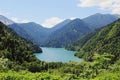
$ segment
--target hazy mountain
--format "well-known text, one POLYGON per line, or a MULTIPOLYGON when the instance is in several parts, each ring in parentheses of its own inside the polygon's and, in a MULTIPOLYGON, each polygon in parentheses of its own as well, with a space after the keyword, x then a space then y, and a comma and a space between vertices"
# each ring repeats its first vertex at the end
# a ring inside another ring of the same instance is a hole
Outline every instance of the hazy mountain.
POLYGON ((32 39, 28 33, 16 23, 13 24, 9 25, 8 26, 8 27, 15 31, 18 35, 26 39, 32 40, 30 39, 32 39))
POLYGON ((44 43, 50 34, 55 31, 59 29, 60 28, 61 28, 65 25, 71 21, 71 20, 68 19, 62 22, 57 25, 55 25, 55 27, 48 29, 50 28, 45 28, 42 26, 36 23, 32 22, 19 24, 20 27, 26 31, 24 32, 27 32, 31 38, 33 40, 30 40, 38 44, 39 45, 45 44, 44 43))
POLYGON ((88 27, 83 21, 79 19, 76 19, 72 21, 65 25, 59 29, 53 32, 46 41, 44 45, 42 46, 53 47, 64 47, 71 43, 72 42, 78 39, 90 31, 91 31, 88 27))
POLYGON ((0 21, 5 24, 8 25, 15 23, 14 21, 13 23, 13 21, 9 19, 4 16, 0 15, 0 21))
POLYGON ((82 20, 89 25, 90 28, 93 29, 99 28, 107 25, 108 24, 112 23, 113 22, 118 19, 118 17, 114 15, 108 14, 102 14, 98 13, 87 17, 83 19, 82 20))
POLYGON ((25 33, 26 31, 28 35, 29 33, 29 36, 33 39, 31 40, 39 45, 43 43, 45 41, 49 34, 48 28, 45 28, 40 25, 33 22, 28 22, 30 23, 25 23, 19 24, 20 28, 24 29, 25 31, 25 33))
POLYGON ((16 33, 22 37, 32 41, 33 42, 37 43, 38 45, 42 43, 48 34, 48 30, 47 32, 48 29, 43 27, 40 25, 33 22, 28 23, 24 23, 22 24, 21 22, 21 24, 13 22, 13 21, 9 19, 4 16, 0 15, 0 21, 7 25, 9 25, 7 26, 16 32, 16 33))

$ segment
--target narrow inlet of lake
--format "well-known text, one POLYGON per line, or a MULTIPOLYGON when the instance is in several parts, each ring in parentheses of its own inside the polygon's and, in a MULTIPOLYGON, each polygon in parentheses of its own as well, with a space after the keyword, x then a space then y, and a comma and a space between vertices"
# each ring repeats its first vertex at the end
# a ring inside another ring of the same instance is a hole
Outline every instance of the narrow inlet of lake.
POLYGON ((79 58, 75 56, 74 57, 75 51, 70 51, 66 50, 63 48, 53 48, 41 47, 43 52, 44 53, 35 53, 35 56, 42 61, 51 62, 67 62, 71 61, 80 62, 82 59, 79 58))

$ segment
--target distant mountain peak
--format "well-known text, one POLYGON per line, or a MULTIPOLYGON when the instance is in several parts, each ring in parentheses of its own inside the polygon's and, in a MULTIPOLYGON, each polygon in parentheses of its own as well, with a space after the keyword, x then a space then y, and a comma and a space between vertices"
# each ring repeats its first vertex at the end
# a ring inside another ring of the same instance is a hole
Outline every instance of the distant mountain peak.
POLYGON ((93 14, 96 15, 102 15, 104 14, 98 13, 93 14))
MULTIPOLYGON (((72 20, 70 24, 79 24, 77 23, 81 24, 85 24, 85 22, 82 20, 78 18, 77 18, 73 20, 72 20)), ((88 24, 86 24, 86 25, 87 25, 88 24)))
POLYGON ((63 27, 72 21, 73 20, 67 19, 65 20, 51 28, 51 32, 55 31, 63 27))
POLYGON ((27 22, 30 24, 37 24, 34 22, 27 22))
POLYGON ((89 16, 83 19, 82 20, 89 25, 90 28, 94 30, 94 29, 102 27, 107 25, 108 24, 112 23, 113 22, 119 18, 114 15, 110 14, 106 14, 96 13, 96 14, 89 16))
POLYGON ((18 25, 25 25, 30 27, 31 26, 36 26, 44 28, 44 27, 37 23, 33 22, 29 22, 27 23, 21 23, 18 25))

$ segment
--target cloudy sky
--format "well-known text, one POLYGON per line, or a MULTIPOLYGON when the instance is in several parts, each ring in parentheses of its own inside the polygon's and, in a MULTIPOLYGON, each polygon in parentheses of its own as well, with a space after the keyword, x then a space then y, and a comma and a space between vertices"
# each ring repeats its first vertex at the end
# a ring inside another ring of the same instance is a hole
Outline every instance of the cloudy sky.
POLYGON ((35 22, 49 28, 58 23, 66 19, 83 18, 96 13, 111 14, 120 14, 120 0, 0 0, 0 14, 3 15, 16 22, 22 23, 31 22, 35 22))

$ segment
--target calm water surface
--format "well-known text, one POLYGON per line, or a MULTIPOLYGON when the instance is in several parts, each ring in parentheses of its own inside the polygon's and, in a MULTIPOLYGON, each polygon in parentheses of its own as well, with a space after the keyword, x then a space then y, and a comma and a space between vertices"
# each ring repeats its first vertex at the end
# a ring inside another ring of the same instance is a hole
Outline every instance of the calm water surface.
POLYGON ((65 62, 74 61, 78 62, 82 60, 74 56, 75 52, 76 51, 68 51, 63 48, 52 48, 42 47, 42 49, 43 53, 35 53, 35 56, 42 61, 51 62, 65 62))

